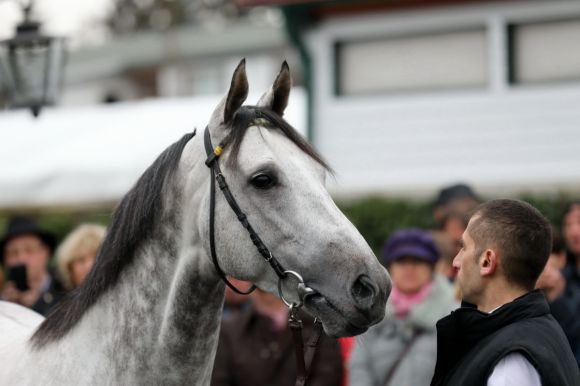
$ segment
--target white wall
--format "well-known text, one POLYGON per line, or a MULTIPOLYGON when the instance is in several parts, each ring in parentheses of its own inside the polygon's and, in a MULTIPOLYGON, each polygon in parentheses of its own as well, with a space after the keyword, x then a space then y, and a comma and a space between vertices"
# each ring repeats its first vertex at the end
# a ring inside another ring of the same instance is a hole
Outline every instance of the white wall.
POLYGON ((335 194, 344 195, 373 191, 388 193, 431 194, 443 185, 459 181, 471 183, 481 192, 502 192, 580 190, 580 81, 513 86, 508 84, 506 24, 513 23, 580 17, 580 1, 525 1, 438 8, 339 18, 324 22, 306 35, 314 65, 315 119, 314 130, 315 144, 338 173, 331 187, 335 194), (339 41, 432 32, 483 26, 487 32, 487 84, 479 89, 404 92, 357 96, 335 96, 334 91, 334 46, 339 41))
POLYGON ((128 101, 142 98, 140 92, 136 85, 121 76, 104 78, 99 80, 91 80, 84 82, 66 86, 63 90, 61 97, 59 100, 59 106, 72 107, 76 107, 102 104, 106 96, 110 94, 116 96, 121 101, 128 101))
MULTIPOLYGON (((27 110, 11 111, 0 114, 0 143, 7 144, 0 152, 0 208, 69 206, 116 201, 126 193, 137 179, 165 148, 196 128, 200 136, 213 110, 224 95, 218 95, 169 99, 154 99, 96 106, 57 108, 45 108, 39 119, 34 119, 27 110)), ((293 87, 285 117, 301 134, 305 134, 306 101, 304 90, 293 87)), ((262 94, 256 90, 250 94, 247 100, 248 104, 255 104, 262 94)))

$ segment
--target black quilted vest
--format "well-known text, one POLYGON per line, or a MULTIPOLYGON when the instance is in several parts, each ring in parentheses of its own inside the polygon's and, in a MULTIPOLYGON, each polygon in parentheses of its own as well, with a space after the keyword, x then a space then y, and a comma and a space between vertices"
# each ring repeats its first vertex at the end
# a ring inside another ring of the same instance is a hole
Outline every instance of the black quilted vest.
POLYGON ((484 313, 471 306, 461 307, 437 323, 437 362, 431 386, 453 385, 464 386, 485 386, 496 364, 505 356, 516 351, 524 355, 539 373, 543 386, 580 386, 580 372, 573 356, 567 339, 559 325, 550 313, 549 306, 542 292, 538 290, 534 290, 507 304, 490 314, 484 313))

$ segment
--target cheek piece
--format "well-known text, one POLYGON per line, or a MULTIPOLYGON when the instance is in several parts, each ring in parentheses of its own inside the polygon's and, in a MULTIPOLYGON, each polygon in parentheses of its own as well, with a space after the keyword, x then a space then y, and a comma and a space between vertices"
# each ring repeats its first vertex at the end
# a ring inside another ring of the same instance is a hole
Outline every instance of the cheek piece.
POLYGON ((219 166, 219 158, 225 146, 223 142, 214 148, 211 142, 211 137, 207 126, 204 132, 204 145, 207 157, 205 163, 211 172, 209 229, 210 235, 210 250, 213 263, 217 272, 226 285, 239 294, 247 295, 256 289, 255 284, 247 291, 241 291, 228 281, 224 272, 219 265, 215 245, 215 185, 216 181, 224 197, 242 225, 248 232, 251 240, 260 254, 271 267, 278 277, 278 290, 280 299, 289 307, 289 317, 288 324, 292 332, 295 349, 297 368, 296 386, 305 386, 315 351, 323 336, 322 324, 319 320, 315 319, 313 332, 310 337, 305 348, 302 335, 302 322, 298 316, 298 312, 303 305, 304 300, 308 295, 315 294, 315 290, 306 285, 301 275, 294 271, 285 269, 272 254, 255 231, 249 222, 246 215, 238 205, 229 188, 219 166), (283 295, 283 281, 293 278, 297 282, 296 289, 299 299, 297 303, 288 301, 283 295))

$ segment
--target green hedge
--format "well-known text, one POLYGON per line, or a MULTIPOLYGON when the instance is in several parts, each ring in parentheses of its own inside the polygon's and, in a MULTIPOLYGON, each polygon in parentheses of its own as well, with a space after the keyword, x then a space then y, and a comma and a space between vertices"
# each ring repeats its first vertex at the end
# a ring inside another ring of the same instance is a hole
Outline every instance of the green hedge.
MULTIPOLYGON (((412 200, 379 196, 370 196, 354 200, 338 200, 337 205, 360 231, 375 252, 379 251, 384 241, 394 230, 402 228, 415 227, 430 229, 434 226, 432 216, 432 203, 426 200, 412 200)), ((94 222, 107 225, 111 216, 111 210, 104 209, 99 211, 68 213, 53 213, 35 214, 34 216, 42 226, 56 234, 59 240, 63 239, 75 226, 83 222, 94 222)), ((525 195, 520 198, 534 205, 552 221, 556 226, 560 226, 560 219, 564 206, 572 198, 564 195, 548 197, 525 195)), ((4 231, 8 215, 3 213, 0 217, 0 230, 4 231)))
MULTIPOLYGON (((397 198, 390 198, 375 196, 351 201, 337 202, 338 206, 360 231, 374 251, 378 252, 386 239, 395 229, 415 227, 426 229, 432 229, 434 225, 432 214, 433 206, 431 202, 425 201, 413 201, 397 198)), ((561 216, 565 206, 572 198, 565 195, 561 195, 546 197, 523 195, 518 198, 530 203, 540 210, 556 227, 560 228, 561 216)))
POLYGON ((374 251, 378 252, 384 241, 388 235, 397 229, 404 228, 417 227, 427 229, 433 227, 432 210, 432 206, 427 202, 406 200, 397 198, 393 199, 389 199, 384 197, 370 197, 346 202, 336 202, 339 207, 365 238, 374 251))

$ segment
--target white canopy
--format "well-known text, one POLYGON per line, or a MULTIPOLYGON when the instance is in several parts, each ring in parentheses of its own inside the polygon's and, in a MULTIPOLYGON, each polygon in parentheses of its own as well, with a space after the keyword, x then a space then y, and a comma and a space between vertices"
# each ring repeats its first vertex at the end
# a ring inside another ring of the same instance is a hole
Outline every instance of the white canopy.
MULTIPOLYGON (((26 110, 0 113, 0 141, 2 148, 0 155, 0 208, 18 207, 76 205, 115 201, 124 195, 140 175, 166 147, 197 127, 199 132, 203 129, 221 96, 210 96, 182 99, 162 99, 79 108, 46 109, 37 120, 26 110)), ((306 128, 306 104, 303 90, 294 88, 284 117, 295 127, 303 133, 306 128)), ((259 99, 259 95, 250 95, 247 103, 254 103, 259 99)))

